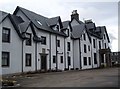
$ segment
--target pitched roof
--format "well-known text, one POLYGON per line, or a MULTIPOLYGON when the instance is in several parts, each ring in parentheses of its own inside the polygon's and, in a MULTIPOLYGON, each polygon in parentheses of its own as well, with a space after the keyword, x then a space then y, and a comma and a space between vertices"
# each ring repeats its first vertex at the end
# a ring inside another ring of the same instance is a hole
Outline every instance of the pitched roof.
POLYGON ((9 13, 8 13, 1 11, 0 12, 0 23, 7 17, 9 13))
POLYGON ((47 26, 52 26, 56 25, 60 17, 58 16, 56 17, 50 18, 46 20, 46 23, 49 25, 47 26))
POLYGON ((76 39, 76 38, 80 38, 84 29, 85 29, 85 24, 82 24, 74 26, 71 28, 73 29, 72 33, 72 37, 76 39))
POLYGON ((68 27, 70 23, 70 21, 64 21, 63 23, 62 21, 63 26, 62 30, 63 29, 69 28, 68 27))
POLYGON ((59 32, 52 29, 47 25, 50 25, 55 24, 59 17, 54 18, 50 18, 50 19, 41 15, 40 15, 28 10, 21 7, 17 6, 17 8, 13 14, 16 14, 18 10, 21 10, 28 18, 39 30, 42 30, 53 33, 64 36, 65 36, 67 35, 62 32, 59 32))

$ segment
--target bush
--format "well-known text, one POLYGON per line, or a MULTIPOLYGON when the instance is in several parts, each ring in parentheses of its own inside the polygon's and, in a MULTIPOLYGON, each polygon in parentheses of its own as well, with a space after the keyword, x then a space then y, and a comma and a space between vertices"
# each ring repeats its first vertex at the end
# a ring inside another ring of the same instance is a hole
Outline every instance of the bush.
POLYGON ((2 80, 2 86, 14 86, 16 82, 17 81, 7 80, 2 80))

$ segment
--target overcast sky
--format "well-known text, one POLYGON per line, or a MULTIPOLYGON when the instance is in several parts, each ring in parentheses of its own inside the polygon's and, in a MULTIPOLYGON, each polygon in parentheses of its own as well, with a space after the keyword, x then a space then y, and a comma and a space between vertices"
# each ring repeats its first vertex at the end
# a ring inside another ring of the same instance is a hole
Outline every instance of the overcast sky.
POLYGON ((118 51, 118 1, 120 0, 104 0, 104 2, 100 0, 0 0, 0 10, 7 12, 12 14, 16 7, 17 6, 19 6, 30 10, 34 12, 44 16, 47 17, 51 17, 60 16, 62 20, 62 21, 69 20, 70 20, 70 16, 72 11, 75 10, 77 10, 80 16, 80 20, 84 21, 85 20, 92 19, 94 23, 95 22, 97 26, 106 26, 108 34, 109 34, 111 42, 111 47, 112 51, 118 51))

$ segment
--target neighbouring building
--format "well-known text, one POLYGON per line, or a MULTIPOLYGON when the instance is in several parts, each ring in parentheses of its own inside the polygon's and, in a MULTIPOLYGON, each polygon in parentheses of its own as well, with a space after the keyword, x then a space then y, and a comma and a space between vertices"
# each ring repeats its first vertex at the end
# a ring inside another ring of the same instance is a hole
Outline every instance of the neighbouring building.
POLYGON ((73 11, 71 16, 71 20, 66 21, 62 22, 60 16, 49 18, 43 16, 35 13, 31 11, 18 6, 17 7, 13 14, 6 13, 1 11, 2 15, 0 16, 2 16, 0 20, 1 31, 0 36, 2 36, 1 42, 2 48, 1 56, 2 62, 1 61, 2 70, 2 74, 8 74, 26 72, 31 71, 35 71, 42 70, 40 71, 57 70, 64 70, 77 69, 79 70, 84 69, 97 68, 103 65, 107 66, 111 66, 110 50, 109 45, 110 42, 108 34, 105 26, 97 26, 91 21, 93 20, 87 20, 83 22, 79 20, 79 15, 76 10, 73 11))
POLYGON ((112 62, 113 66, 115 64, 120 64, 120 52, 112 52, 111 54, 112 62))

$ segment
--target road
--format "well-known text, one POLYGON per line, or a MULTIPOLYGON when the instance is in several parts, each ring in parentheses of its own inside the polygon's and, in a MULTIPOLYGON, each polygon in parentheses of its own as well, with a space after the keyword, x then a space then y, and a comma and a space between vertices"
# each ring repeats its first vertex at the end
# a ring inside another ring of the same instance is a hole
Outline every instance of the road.
POLYGON ((107 68, 103 69, 95 69, 91 70, 77 71, 68 71, 60 72, 44 73, 28 75, 27 77, 21 77, 17 78, 18 84, 19 82, 22 87, 118 87, 118 68, 107 68))

